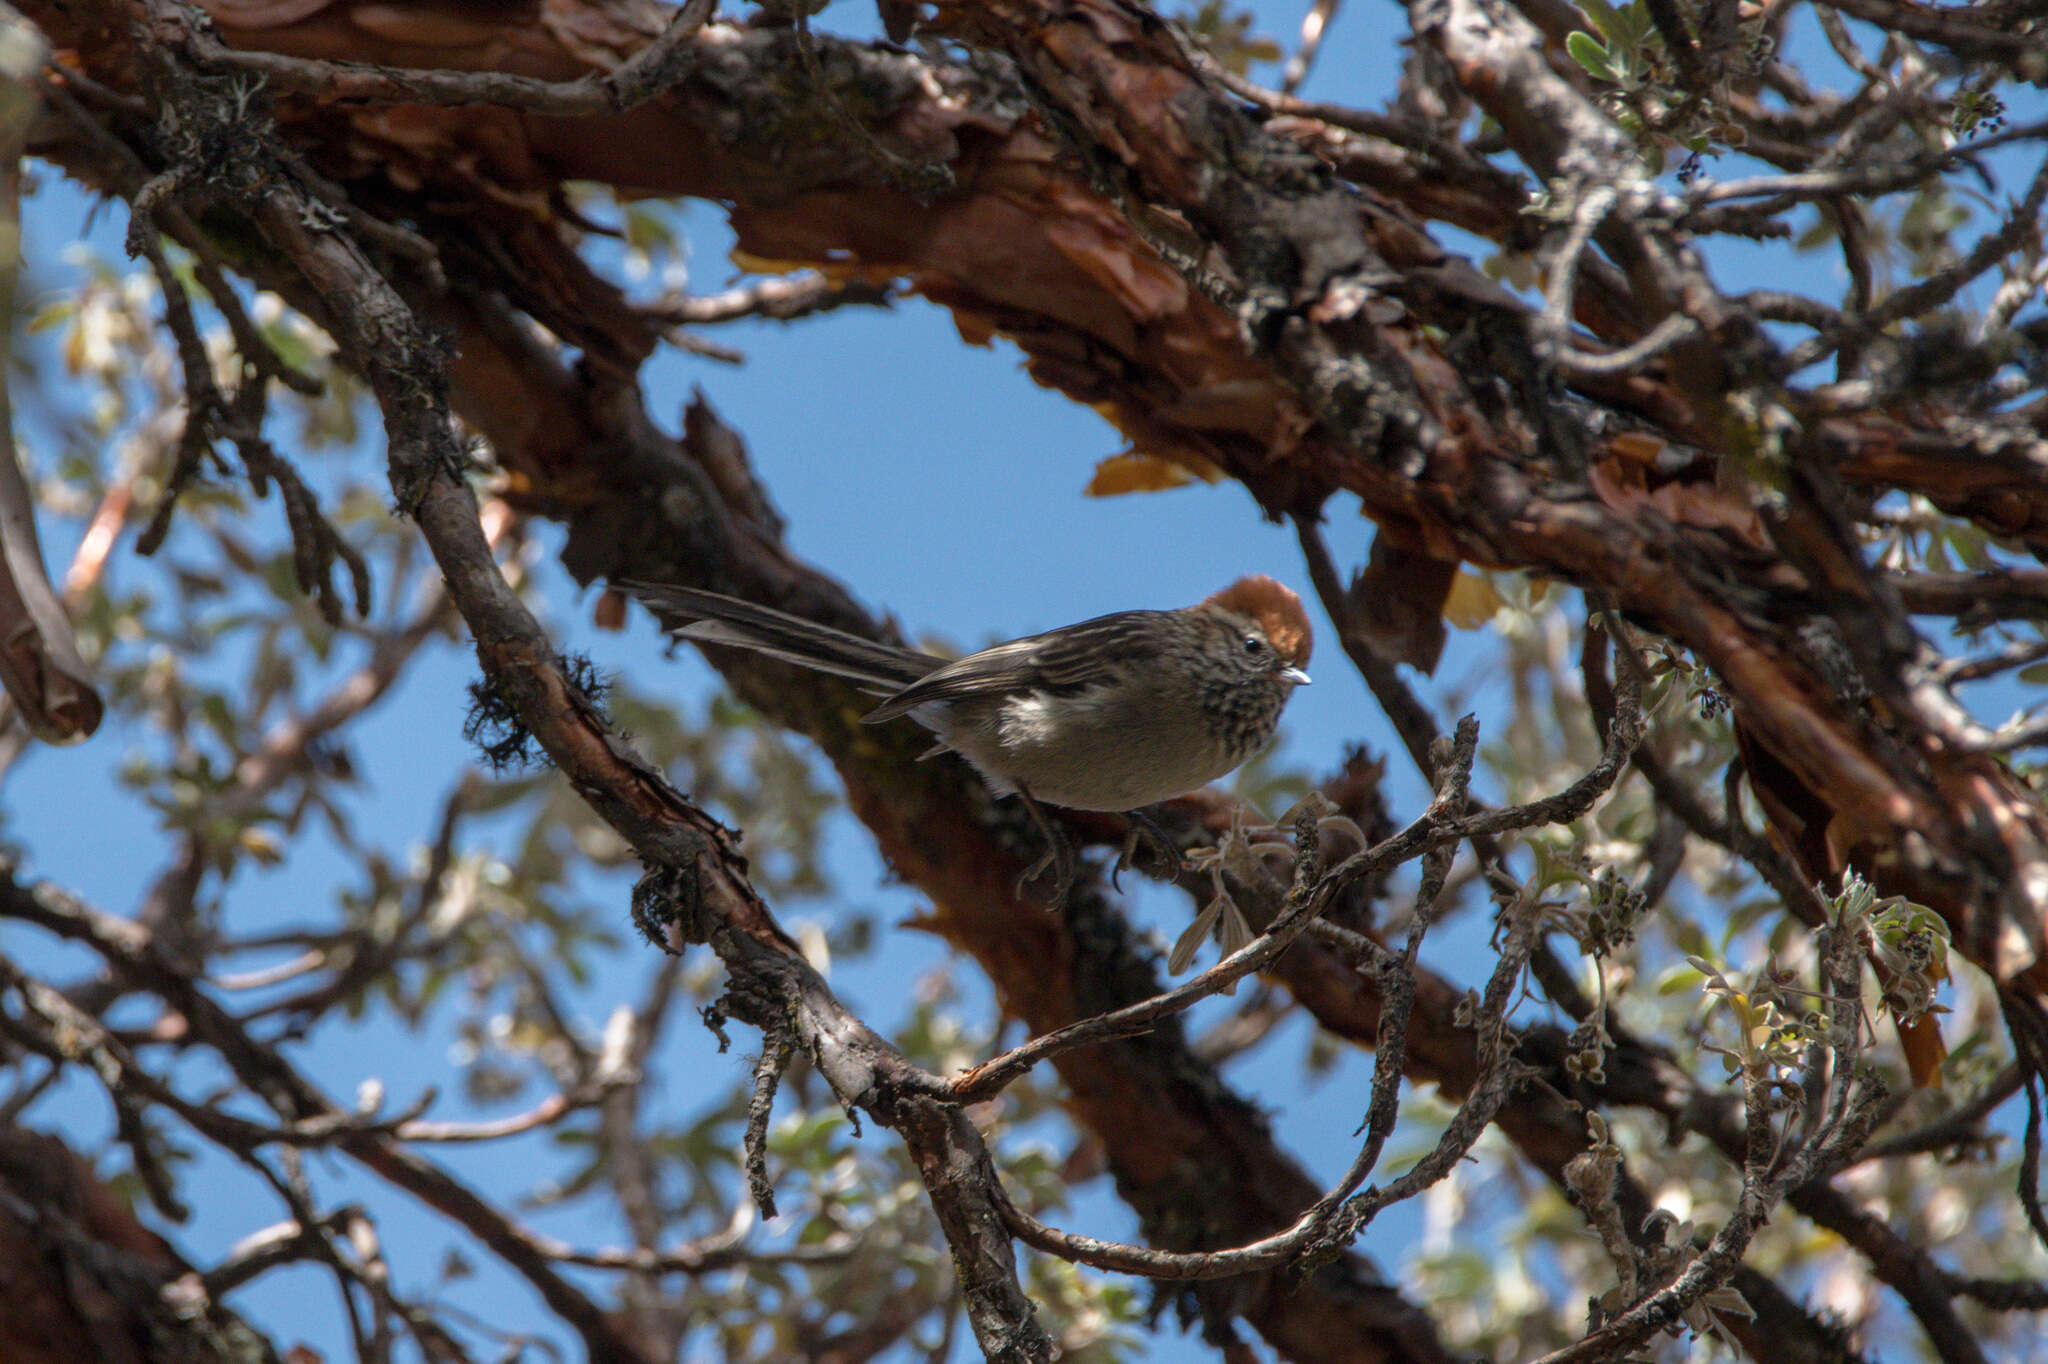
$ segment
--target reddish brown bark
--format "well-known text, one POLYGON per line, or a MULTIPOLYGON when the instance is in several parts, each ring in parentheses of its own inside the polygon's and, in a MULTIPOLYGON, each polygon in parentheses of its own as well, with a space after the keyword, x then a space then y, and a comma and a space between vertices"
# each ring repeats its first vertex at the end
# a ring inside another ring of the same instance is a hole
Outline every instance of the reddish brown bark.
POLYGON ((10 1364, 223 1364, 231 1360, 275 1360, 275 1352, 208 1299, 199 1279, 59 1138, 11 1127, 0 1127, 0 1341, 10 1364))

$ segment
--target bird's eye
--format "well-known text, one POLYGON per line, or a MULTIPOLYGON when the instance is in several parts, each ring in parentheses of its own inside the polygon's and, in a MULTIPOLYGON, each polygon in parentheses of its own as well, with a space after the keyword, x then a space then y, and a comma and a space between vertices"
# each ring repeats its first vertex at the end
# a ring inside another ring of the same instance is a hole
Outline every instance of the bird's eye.
POLYGON ((1257 657, 1265 652, 1267 646, 1263 640, 1256 636, 1246 636, 1243 641, 1244 652, 1249 656, 1257 657))

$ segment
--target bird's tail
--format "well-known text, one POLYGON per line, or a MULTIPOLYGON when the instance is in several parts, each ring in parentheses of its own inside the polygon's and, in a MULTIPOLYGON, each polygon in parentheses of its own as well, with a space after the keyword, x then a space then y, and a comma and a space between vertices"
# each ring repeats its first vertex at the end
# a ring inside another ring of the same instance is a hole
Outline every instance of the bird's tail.
POLYGON ((642 601, 673 635, 699 642, 742 648, 864 684, 880 695, 891 695, 942 665, 946 661, 918 651, 882 644, 743 600, 711 592, 619 578, 613 582, 642 601))

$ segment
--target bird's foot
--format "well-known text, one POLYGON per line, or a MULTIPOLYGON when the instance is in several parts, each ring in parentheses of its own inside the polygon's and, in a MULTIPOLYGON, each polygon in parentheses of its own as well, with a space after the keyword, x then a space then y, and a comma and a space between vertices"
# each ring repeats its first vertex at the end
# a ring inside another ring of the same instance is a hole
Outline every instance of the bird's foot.
POLYGON ((1175 838, 1152 816, 1141 808, 1125 812, 1129 827, 1118 858, 1111 872, 1112 886, 1120 891, 1119 873, 1127 869, 1137 869, 1162 881, 1175 880, 1188 864, 1175 838), (1149 869, 1137 867, 1138 848, 1141 842, 1147 845, 1154 865, 1149 869))
POLYGON ((1061 840, 1021 873, 1014 884, 1014 892, 1019 899, 1027 898, 1029 885, 1050 871, 1052 876, 1049 894, 1045 897, 1048 908, 1056 910, 1063 905, 1077 878, 1071 850, 1061 840))
POLYGON ((1050 870, 1053 878, 1047 906, 1055 911, 1062 907, 1077 878, 1077 858, 1070 841, 1036 801, 1020 789, 1019 793, 1029 814, 1048 844, 1047 851, 1018 877, 1014 885, 1014 892, 1019 899, 1026 898, 1028 885, 1050 870))

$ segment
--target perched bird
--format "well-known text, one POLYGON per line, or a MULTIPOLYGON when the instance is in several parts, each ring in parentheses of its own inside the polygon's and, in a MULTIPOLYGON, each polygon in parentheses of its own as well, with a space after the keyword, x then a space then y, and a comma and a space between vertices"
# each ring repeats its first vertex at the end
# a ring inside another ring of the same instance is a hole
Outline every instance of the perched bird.
POLYGON ((1141 808, 1193 790, 1235 769, 1269 743, 1292 689, 1305 683, 1313 632, 1298 595, 1268 576, 1248 576, 1183 610, 1128 610, 993 646, 956 660, 880 643, 721 594, 635 581, 620 581, 681 638, 755 651, 805 667, 851 679, 884 700, 864 718, 871 724, 908 716, 937 736, 939 747, 965 756, 997 794, 1019 793, 1055 848, 1023 880, 1056 862, 1061 870, 1057 902, 1071 880, 1070 856, 1034 800, 1081 810, 1140 812, 1141 808))

